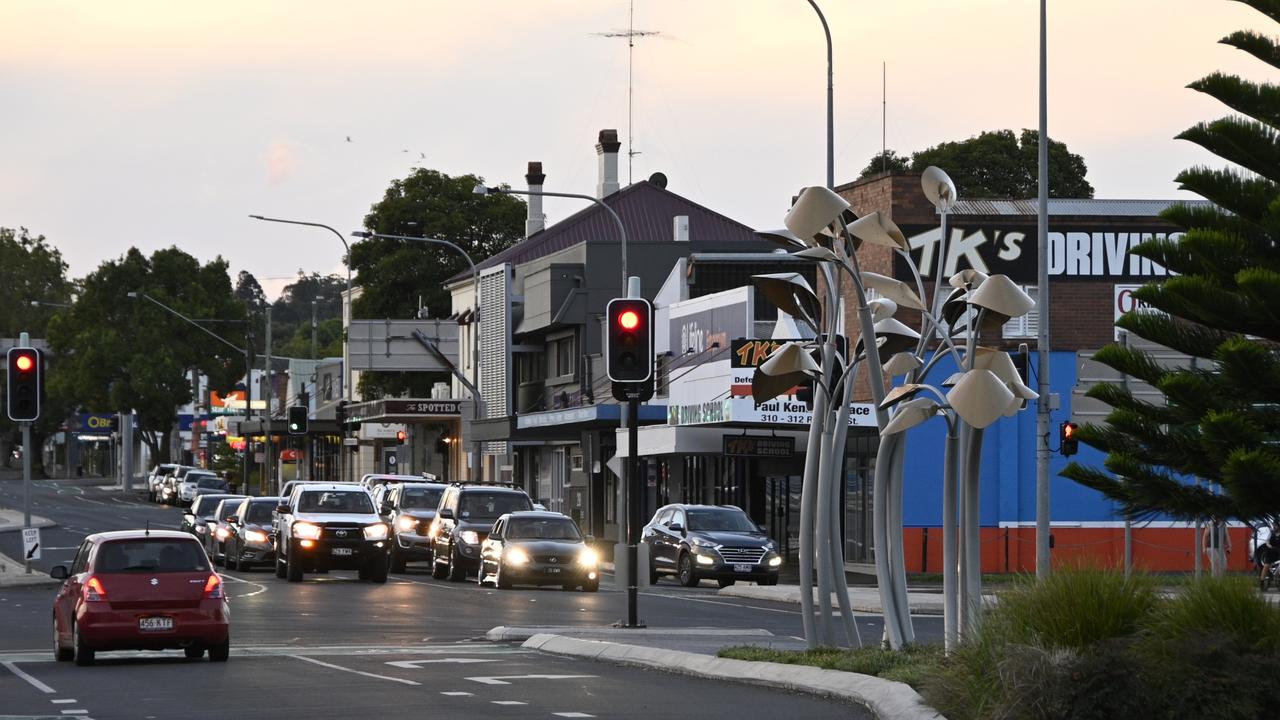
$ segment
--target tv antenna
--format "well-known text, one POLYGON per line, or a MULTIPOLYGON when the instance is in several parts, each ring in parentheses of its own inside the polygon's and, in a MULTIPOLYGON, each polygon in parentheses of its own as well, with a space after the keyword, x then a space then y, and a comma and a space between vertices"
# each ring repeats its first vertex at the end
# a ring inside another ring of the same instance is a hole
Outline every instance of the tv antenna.
POLYGON ((628 126, 627 130, 628 184, 632 184, 632 168, 634 156, 642 153, 634 149, 633 126, 633 62, 635 39, 639 37, 647 37, 659 35, 661 31, 636 30, 634 26, 634 0, 629 1, 629 24, 627 29, 592 34, 602 37, 611 38, 626 38, 628 45, 628 126))

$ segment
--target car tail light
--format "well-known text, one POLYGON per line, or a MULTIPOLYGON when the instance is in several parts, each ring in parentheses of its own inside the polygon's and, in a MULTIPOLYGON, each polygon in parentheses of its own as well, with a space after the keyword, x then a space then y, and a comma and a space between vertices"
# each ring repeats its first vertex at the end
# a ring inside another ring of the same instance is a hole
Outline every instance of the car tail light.
POLYGON ((92 576, 88 578, 83 587, 83 600, 87 602, 98 602, 107 600, 107 596, 104 588, 101 582, 97 577, 92 576))
POLYGON ((216 573, 209 576, 205 584, 203 593, 205 599, 221 599, 224 597, 223 592, 222 581, 216 573))

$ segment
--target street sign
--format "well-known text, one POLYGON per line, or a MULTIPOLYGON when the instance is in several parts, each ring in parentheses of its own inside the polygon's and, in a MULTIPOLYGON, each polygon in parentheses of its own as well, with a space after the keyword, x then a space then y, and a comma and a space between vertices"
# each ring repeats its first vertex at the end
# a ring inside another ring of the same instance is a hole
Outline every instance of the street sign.
POLYGON ((25 528, 22 530, 23 552, 23 556, 26 561, 41 560, 40 541, 40 528, 25 528))
POLYGON ((359 439, 352 437, 343 438, 343 446, 359 446, 359 439))

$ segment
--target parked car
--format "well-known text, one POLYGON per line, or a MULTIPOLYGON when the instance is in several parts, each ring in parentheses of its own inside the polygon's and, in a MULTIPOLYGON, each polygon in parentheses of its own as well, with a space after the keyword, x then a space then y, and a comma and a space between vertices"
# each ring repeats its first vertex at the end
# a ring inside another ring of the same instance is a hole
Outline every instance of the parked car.
POLYGON ((191 466, 178 465, 166 475, 158 484, 159 489, 158 498, 159 502, 171 505, 178 505, 179 488, 187 472, 198 469, 191 466))
POLYGON ((256 564, 274 564, 275 551, 272 539, 272 513, 283 500, 279 497, 253 497, 242 500, 228 519, 229 535, 227 539, 224 564, 230 570, 248 571, 256 564))
POLYGON ((206 522, 208 530, 205 534, 205 544, 206 550, 212 562, 217 566, 222 566, 226 540, 230 535, 230 527, 229 520, 246 496, 235 495, 225 497, 217 503, 213 513, 206 522))
POLYGON ((403 573, 408 562, 433 562, 432 543, 429 532, 442 496, 448 486, 441 483, 405 482, 401 483, 390 483, 380 486, 386 489, 379 505, 384 518, 392 528, 393 536, 389 559, 391 572, 403 573))
POLYGON ((198 495, 210 493, 225 493, 229 490, 226 480, 209 471, 189 471, 184 477, 179 488, 179 503, 189 505, 198 495))
POLYGON ((160 502, 160 486, 164 479, 180 466, 172 463, 162 463, 153 468, 148 477, 148 500, 151 502, 160 502))
POLYGON ((289 498, 277 506, 274 516, 273 533, 276 543, 276 575, 292 582, 302 581, 305 572, 332 569, 357 569, 362 580, 385 583, 387 578, 390 531, 376 511, 369 492, 355 484, 315 483, 297 487, 289 498))
POLYGON ((199 538, 202 545, 205 543, 204 539, 208 532, 208 521, 213 517, 217 506, 221 500, 232 496, 228 494, 209 494, 201 496, 195 500, 190 508, 183 515, 179 530, 192 534, 199 538))
POLYGON ((478 571, 480 563, 480 547, 498 518, 507 513, 532 510, 532 501, 523 490, 491 485, 465 485, 453 484, 446 489, 430 529, 433 559, 432 576, 438 579, 448 577, 451 581, 461 582, 470 574, 478 571))
POLYGON ((226 661, 229 656, 230 613, 221 578, 213 572, 204 550, 194 538, 183 532, 151 530, 130 530, 93 534, 83 539, 70 568, 61 564, 52 568, 51 577, 64 581, 53 603, 54 655, 58 661, 74 660, 77 665, 92 665, 97 651, 183 649, 188 658, 200 658, 207 649, 211 661, 226 661))
POLYGON ((599 585, 599 556, 589 545, 574 521, 563 514, 541 511, 508 513, 499 518, 481 546, 481 557, 477 577, 481 586, 491 579, 500 590, 517 585, 559 585, 566 590, 577 587, 589 592, 597 592, 599 585))
POLYGON ((650 583, 656 583, 660 575, 675 575, 685 587, 694 587, 703 579, 716 579, 721 587, 732 585, 737 580, 752 580, 762 585, 776 585, 782 561, 772 540, 739 507, 674 504, 660 508, 642 531, 642 541, 648 546, 650 583))

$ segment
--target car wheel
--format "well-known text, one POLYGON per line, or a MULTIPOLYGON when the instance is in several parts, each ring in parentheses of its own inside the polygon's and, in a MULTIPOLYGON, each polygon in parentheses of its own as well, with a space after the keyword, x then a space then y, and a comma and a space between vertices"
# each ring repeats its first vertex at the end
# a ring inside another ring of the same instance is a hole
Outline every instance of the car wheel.
POLYGON ((296 553, 291 548, 286 563, 287 578, 288 582, 300 582, 303 578, 303 570, 296 553))
POLYGON ((433 558, 432 570, 431 574, 434 579, 444 579, 448 574, 448 567, 440 562, 438 558, 433 558))
POLYGON ((374 583, 381 584, 386 584, 388 577, 388 562, 384 558, 375 558, 370 561, 366 571, 366 579, 374 583))
POLYGON ((460 560, 457 556, 456 550, 450 553, 450 559, 448 567, 448 579, 452 582, 461 582, 465 581, 467 573, 460 560))
POLYGON ((229 638, 219 644, 208 647, 210 661, 215 662, 226 662, 229 657, 229 638))
POLYGON ((183 648, 185 657, 189 659, 199 659, 203 657, 205 650, 203 646, 194 645, 183 648))
POLYGON ((678 575, 680 583, 686 587, 694 587, 699 584, 699 580, 694 570, 692 555, 686 553, 681 555, 678 564, 679 575, 678 575))
POLYGON ((56 612, 53 618, 53 643, 55 660, 61 662, 69 661, 73 659, 74 655, 73 649, 63 647, 60 641, 57 623, 56 612))
POLYGON ((721 579, 717 581, 720 588, 730 587, 734 585, 736 581, 733 579, 721 579))
POLYGON ((402 573, 406 572, 406 561, 403 556, 399 551, 397 545, 393 544, 390 552, 389 563, 391 572, 402 573))
POLYGON ((495 584, 498 589, 510 589, 512 585, 511 581, 505 575, 500 561, 495 568, 495 584))
POLYGON ((275 561, 275 576, 279 579, 285 579, 287 575, 286 565, 283 560, 282 554, 277 550, 275 561))
POLYGON ((93 665, 95 656, 95 651, 87 647, 83 638, 78 631, 77 625, 73 622, 72 626, 73 642, 73 657, 74 661, 77 666, 88 666, 93 665))

